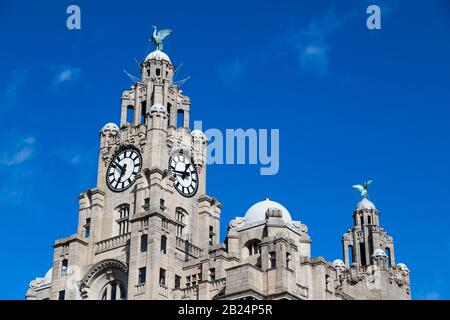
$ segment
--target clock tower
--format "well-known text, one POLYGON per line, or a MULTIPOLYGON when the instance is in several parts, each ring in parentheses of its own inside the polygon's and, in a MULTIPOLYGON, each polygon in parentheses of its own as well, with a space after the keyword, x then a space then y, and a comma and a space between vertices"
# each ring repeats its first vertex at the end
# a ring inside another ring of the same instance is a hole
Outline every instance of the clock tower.
POLYGON ((181 287, 184 262, 199 255, 219 241, 221 203, 206 194, 206 137, 200 130, 189 130, 190 100, 173 81, 174 67, 168 55, 160 50, 155 50, 148 55, 140 65, 141 75, 140 80, 122 94, 120 127, 113 123, 106 124, 100 132, 100 141, 97 186, 79 194, 79 217, 77 234, 55 242, 54 251, 51 298, 56 300, 63 294, 65 299, 145 299, 172 298, 169 288, 181 287))

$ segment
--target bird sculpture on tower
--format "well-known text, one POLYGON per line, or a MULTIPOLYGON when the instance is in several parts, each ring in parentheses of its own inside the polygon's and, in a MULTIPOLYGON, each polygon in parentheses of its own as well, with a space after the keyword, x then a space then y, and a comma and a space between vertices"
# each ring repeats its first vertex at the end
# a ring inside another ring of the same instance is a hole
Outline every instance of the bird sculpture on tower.
POLYGON ((156 45, 157 49, 158 50, 162 51, 163 49, 163 40, 172 33, 172 30, 170 29, 166 29, 160 30, 158 31, 156 26, 152 26, 153 30, 154 29, 152 37, 151 36, 150 41, 156 45))
POLYGON ((367 198, 368 196, 368 192, 369 186, 373 181, 374 180, 369 180, 360 185, 353 185, 352 187, 360 192, 362 198, 367 198))

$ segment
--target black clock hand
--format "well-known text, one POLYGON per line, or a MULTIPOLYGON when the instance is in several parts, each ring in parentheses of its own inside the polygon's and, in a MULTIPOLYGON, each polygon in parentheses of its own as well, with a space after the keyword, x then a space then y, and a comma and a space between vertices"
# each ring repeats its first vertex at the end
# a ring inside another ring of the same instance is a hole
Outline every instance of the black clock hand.
POLYGON ((123 167, 120 169, 124 169, 122 170, 121 171, 119 179, 119 183, 120 182, 122 177, 126 171, 127 164, 125 163, 123 167))
POLYGON ((190 163, 186 165, 185 164, 185 169, 183 175, 183 180, 184 178, 184 177, 188 175, 187 171, 191 164, 190 163))

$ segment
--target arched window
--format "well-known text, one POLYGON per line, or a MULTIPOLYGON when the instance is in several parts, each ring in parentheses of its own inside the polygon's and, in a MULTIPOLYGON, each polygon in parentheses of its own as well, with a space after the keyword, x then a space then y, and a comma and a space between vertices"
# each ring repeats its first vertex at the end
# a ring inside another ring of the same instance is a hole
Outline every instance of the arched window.
POLYGON ((167 237, 163 235, 162 237, 161 235, 161 253, 166 254, 167 252, 167 237))
POLYGON ((68 267, 68 259, 63 259, 61 263, 61 275, 66 275, 68 267))
POLYGON ((126 298, 126 291, 124 286, 121 282, 117 281, 112 281, 108 283, 107 283, 103 289, 101 295, 101 299, 104 300, 125 300, 126 298))

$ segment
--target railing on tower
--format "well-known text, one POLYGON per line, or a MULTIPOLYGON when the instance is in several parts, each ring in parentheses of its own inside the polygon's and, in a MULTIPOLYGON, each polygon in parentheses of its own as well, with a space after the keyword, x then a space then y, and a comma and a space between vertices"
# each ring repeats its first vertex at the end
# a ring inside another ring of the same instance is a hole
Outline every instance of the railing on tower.
POLYGON ((176 247, 185 253, 185 261, 187 261, 190 259, 194 258, 194 259, 199 257, 203 255, 204 254, 204 250, 198 247, 191 243, 192 238, 190 234, 187 234, 182 237, 177 236, 176 239, 176 247))

